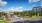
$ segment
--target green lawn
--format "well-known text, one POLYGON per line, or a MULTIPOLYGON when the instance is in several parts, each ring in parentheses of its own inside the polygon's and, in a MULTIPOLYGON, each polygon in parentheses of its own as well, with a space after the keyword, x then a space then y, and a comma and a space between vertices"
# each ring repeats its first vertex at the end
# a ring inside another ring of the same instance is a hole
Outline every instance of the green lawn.
POLYGON ((8 20, 4 21, 6 20, 0 20, 0 23, 9 23, 9 21, 8 20))
MULTIPOLYGON (((0 20, 0 23, 9 23, 10 20, 0 20)), ((30 19, 36 19, 41 17, 39 16, 34 16, 30 17, 30 19)))

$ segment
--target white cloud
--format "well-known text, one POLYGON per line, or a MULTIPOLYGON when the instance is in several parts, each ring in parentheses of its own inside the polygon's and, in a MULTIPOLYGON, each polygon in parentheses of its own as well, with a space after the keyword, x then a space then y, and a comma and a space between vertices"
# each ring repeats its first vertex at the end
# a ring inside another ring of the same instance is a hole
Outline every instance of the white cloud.
POLYGON ((1 7, 0 9, 1 11, 1 7))
POLYGON ((41 4, 41 6, 42 6, 42 5, 41 4))
POLYGON ((13 12, 14 11, 19 12, 23 11, 22 8, 24 7, 18 7, 14 8, 16 7, 12 7, 7 10, 8 11, 13 12))
POLYGON ((37 2, 41 0, 29 0, 29 3, 33 2, 37 2))
POLYGON ((22 7, 16 7, 16 9, 22 9, 22 7))
POLYGON ((2 11, 1 7, 0 9, 0 13, 2 11))
POLYGON ((21 6, 20 8, 22 8, 21 6))
POLYGON ((0 6, 4 6, 8 3, 5 1, 0 0, 0 6))
POLYGON ((35 5, 31 5, 34 7, 35 7, 35 5))

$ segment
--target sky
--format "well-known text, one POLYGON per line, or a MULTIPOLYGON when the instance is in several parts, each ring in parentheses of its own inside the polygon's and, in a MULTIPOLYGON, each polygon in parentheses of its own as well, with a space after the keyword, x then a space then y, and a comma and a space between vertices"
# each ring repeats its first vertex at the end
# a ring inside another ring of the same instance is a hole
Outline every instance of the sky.
POLYGON ((41 2, 42 0, 0 0, 0 9, 4 10, 5 11, 11 10, 12 11, 19 11, 28 10, 32 10, 33 7, 36 7, 41 5, 41 2))

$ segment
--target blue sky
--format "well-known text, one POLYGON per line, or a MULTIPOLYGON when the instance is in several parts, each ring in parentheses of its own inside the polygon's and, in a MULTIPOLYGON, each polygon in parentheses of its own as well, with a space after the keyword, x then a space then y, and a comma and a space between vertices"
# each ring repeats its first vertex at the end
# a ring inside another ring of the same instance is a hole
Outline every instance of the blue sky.
MULTIPOLYGON (((19 10, 30 10, 34 7, 42 5, 40 3, 41 0, 32 0, 34 1, 30 0, 0 0, 8 3, 6 5, 5 3, 2 7, 1 5, 0 8, 3 8, 1 9, 6 10, 14 8, 15 11, 15 9, 18 10, 15 8, 19 8, 19 10)), ((2 6, 2 3, 1 4, 2 6)))

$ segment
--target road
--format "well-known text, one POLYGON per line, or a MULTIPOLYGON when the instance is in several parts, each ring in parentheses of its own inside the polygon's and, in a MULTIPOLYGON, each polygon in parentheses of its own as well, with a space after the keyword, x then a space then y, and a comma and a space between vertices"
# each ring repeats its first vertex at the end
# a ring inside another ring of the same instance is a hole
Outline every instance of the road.
POLYGON ((19 21, 17 22, 13 22, 16 23, 42 23, 42 20, 34 21, 25 20, 24 22, 19 21))

